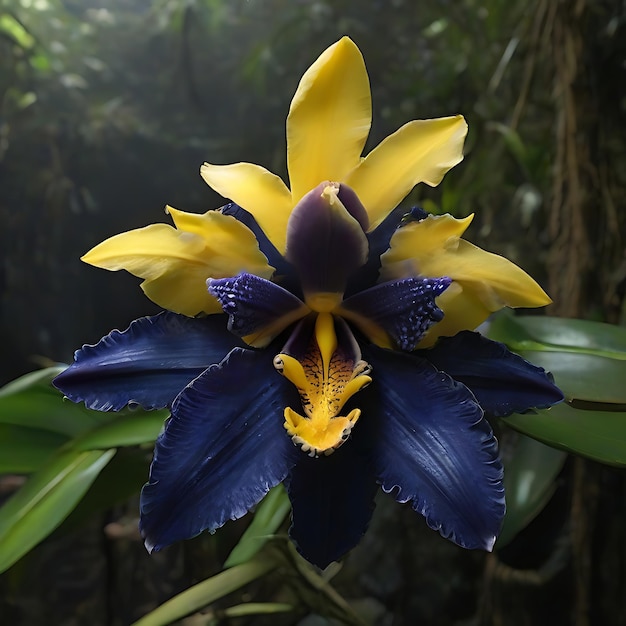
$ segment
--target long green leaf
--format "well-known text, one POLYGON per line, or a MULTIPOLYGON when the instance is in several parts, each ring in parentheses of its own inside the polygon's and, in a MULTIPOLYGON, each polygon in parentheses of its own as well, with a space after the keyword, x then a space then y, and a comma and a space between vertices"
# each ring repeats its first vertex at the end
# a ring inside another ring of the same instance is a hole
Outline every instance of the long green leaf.
POLYGON ((548 409, 539 411, 535 414, 514 415, 502 419, 505 423, 518 431, 553 447, 584 456, 593 460, 616 466, 626 466, 626 412, 575 409, 567 404, 559 404, 548 409))
POLYGON ((88 410, 83 405, 64 400, 61 393, 51 386, 51 380, 65 368, 60 366, 41 370, 16 379, 0 389, 0 423, 36 428, 73 437, 92 428, 97 425, 112 420, 115 415, 88 410))
POLYGON ((257 559, 246 563, 230 568, 188 589, 165 603, 133 624, 133 626, 165 626, 210 604, 256 579, 261 577, 276 567, 276 563, 270 559, 257 559))
POLYGON ((566 398, 606 404, 626 404, 626 361, 589 354, 584 354, 569 352, 545 351, 533 351, 519 350, 518 354, 532 363, 540 366, 554 374, 555 381, 565 394, 566 398))
POLYGON ((4 571, 52 532, 69 514, 100 472, 115 454, 114 450, 82 452, 71 450, 54 457, 29 479, 26 484, 7 501, 0 509, 0 572, 4 571))
POLYGON ((75 447, 80 450, 103 449, 153 443, 163 426, 164 421, 168 414, 168 411, 157 411, 147 412, 139 409, 131 412, 126 412, 119 417, 109 422, 97 426, 77 439, 75 447))
POLYGON ((567 351, 582 354, 590 354, 618 360, 626 360, 626 329, 619 326, 584 320, 542 316, 515 316, 507 313, 496 315, 488 331, 489 338, 507 343, 513 350, 567 351))
POLYGON ((254 514, 254 518, 227 559, 224 566, 228 568, 249 561, 273 535, 283 522, 291 508, 288 497, 282 485, 279 485, 268 492, 254 514))
POLYGON ((599 403, 626 404, 626 329, 612 325, 586 321, 547 317, 513 316, 504 314, 496 317, 488 332, 490 338, 506 343, 510 348, 531 362, 544 368, 554 374, 556 382, 563 391, 567 398, 599 403))
POLYGON ((551 498, 555 488, 555 480, 562 468, 567 456, 565 452, 545 445, 524 435, 518 435, 512 449, 504 452, 504 463, 505 467, 504 480, 507 510, 502 530, 495 545, 500 549, 509 542, 535 518, 551 498))
POLYGON ((67 441, 67 437, 53 432, 43 430, 0 423, 0 474, 12 473, 19 474, 28 474, 38 469, 46 459, 67 441))
POLYGON ((121 448, 98 476, 84 496, 61 526, 58 532, 69 532, 81 526, 95 515, 104 512, 138 494, 148 477, 151 452, 134 448, 121 448))
POLYGON ((244 603, 223 609, 220 613, 224 618, 231 618, 248 616, 252 615, 271 614, 281 613, 293 611, 294 607, 292 605, 284 603, 244 603))
POLYGON ((31 49, 34 45, 35 41, 32 35, 11 15, 7 13, 2 14, 4 15, 0 15, 0 32, 3 32, 7 34, 23 49, 31 49))

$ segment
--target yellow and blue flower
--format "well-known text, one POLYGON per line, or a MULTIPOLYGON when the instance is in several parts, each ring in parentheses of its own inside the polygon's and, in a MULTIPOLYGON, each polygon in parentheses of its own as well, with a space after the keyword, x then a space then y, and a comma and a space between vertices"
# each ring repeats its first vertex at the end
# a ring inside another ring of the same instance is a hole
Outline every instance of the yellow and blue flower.
POLYGON ((378 487, 423 514, 429 526, 463 547, 492 549, 506 508, 496 440, 485 416, 503 416, 551 405, 564 399, 550 375, 472 330, 502 307, 538 307, 551 302, 535 281, 508 260, 481 250, 461 238, 471 220, 398 208, 399 204, 420 181, 435 186, 449 169, 461 161, 467 126, 462 116, 409 122, 362 158, 371 122, 371 101, 368 77, 360 50, 346 37, 325 51, 302 77, 287 117, 289 189, 280 178, 253 163, 202 166, 204 180, 232 203, 199 216, 167 207, 175 227, 160 223, 111 237, 86 254, 85 262, 110 270, 124 269, 142 278, 144 293, 167 311, 141 319, 76 352, 74 363, 54 381, 67 397, 97 410, 119 410, 132 402, 148 409, 170 407, 171 415, 157 441, 149 481, 142 491, 140 525, 148 550, 157 550, 245 515, 276 485, 284 481, 292 504, 291 537, 304 557, 323 568, 357 544, 370 520, 378 487))

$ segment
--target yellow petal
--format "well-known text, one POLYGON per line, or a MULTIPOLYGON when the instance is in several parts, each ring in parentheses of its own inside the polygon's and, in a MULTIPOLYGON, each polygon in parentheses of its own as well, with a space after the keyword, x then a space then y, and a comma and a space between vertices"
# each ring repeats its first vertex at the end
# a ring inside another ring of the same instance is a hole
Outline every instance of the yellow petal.
POLYGON ((458 283, 452 283, 444 293, 436 299, 437 304, 444 312, 443 320, 431 326, 416 348, 424 348, 432 346, 440 336, 453 336, 463 330, 473 330, 486 320, 492 312, 482 301, 478 295, 470 289, 466 289, 458 283))
POLYGON ((290 191, 279 177, 260 166, 248 163, 239 163, 228 165, 213 165, 206 162, 201 168, 201 174, 206 183, 222 196, 234 202, 252 214, 266 235, 281 253, 285 251, 287 222, 293 205, 290 191))
POLYGON ((552 301, 539 285, 525 272, 506 258, 487 252, 460 238, 473 216, 460 220, 447 216, 431 216, 420 222, 412 223, 398 230, 391 239, 390 248, 382 257, 382 275, 386 278, 397 278, 410 275, 420 275, 428 277, 448 276, 454 280, 457 286, 453 291, 451 287, 436 301, 446 316, 443 321, 433 327, 433 334, 448 335, 448 323, 453 334, 462 328, 472 329, 486 319, 489 314, 504 307, 536 307, 548 305, 552 301), (453 308, 448 311, 441 303, 453 308), (460 286, 462 294, 458 290, 460 286))
POLYGON ((321 182, 327 180, 340 182, 348 172, 358 164, 371 126, 371 101, 369 81, 362 55, 356 45, 348 37, 343 37, 340 41, 329 47, 303 75, 292 101, 287 121, 288 168, 294 205, 308 192, 321 182))
POLYGON ((439 258, 433 258, 432 262, 424 265, 427 275, 434 275, 427 272, 449 276, 463 285, 465 289, 473 289, 489 309, 494 312, 505 306, 512 307, 538 307, 550 304, 551 300, 541 287, 522 269, 504 257, 486 251, 464 240, 460 240, 458 248, 453 254, 443 255, 439 258))
POLYGON ((170 311, 193 317, 201 313, 211 314, 222 312, 222 308, 218 301, 206 290, 206 266, 199 265, 195 266, 186 265, 182 266, 171 265, 163 275, 150 280, 145 280, 141 283, 141 287, 147 297, 161 307, 170 311))
POLYGON ((467 124, 461 115, 451 117, 412 121, 405 125, 378 145, 343 181, 354 190, 367 210, 370 218, 370 230, 379 224, 408 194, 417 183, 424 182, 431 186, 439 184, 446 172, 463 159, 463 145, 467 130, 467 124))
MULTIPOLYGON (((418 222, 413 222, 397 230, 392 237, 389 250, 384 253, 382 260, 384 269, 410 261, 413 265, 418 262, 422 263, 434 255, 440 254, 444 251, 457 248, 460 239, 473 220, 473 214, 461 219, 446 214, 441 216, 431 215, 418 222)), ((393 275, 397 278, 404 277, 402 272, 393 275)), ((404 276, 411 275, 411 271, 404 276)))
POLYGON ((188 230, 176 229, 166 224, 156 224, 117 235, 106 240, 87 253, 82 260, 94 266, 113 271, 123 269, 145 280, 142 287, 149 298, 166 309, 192 316, 202 313, 215 313, 221 310, 215 299, 207 291, 206 280, 211 277, 218 278, 232 276, 245 271, 267 278, 274 272, 260 251, 255 237, 249 229, 232 217, 213 211, 200 215, 189 214, 169 208, 176 225, 185 226, 188 230))

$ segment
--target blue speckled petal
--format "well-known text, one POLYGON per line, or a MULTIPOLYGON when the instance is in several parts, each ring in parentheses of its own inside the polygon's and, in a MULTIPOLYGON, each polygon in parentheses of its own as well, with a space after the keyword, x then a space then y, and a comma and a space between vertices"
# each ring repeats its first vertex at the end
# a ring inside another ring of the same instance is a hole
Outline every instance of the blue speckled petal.
MULTIPOLYGON (((360 320, 370 320, 384 329, 394 341, 398 348, 405 351, 412 351, 431 325, 443 319, 443 311, 435 304, 435 298, 443 293, 452 281, 448 278, 409 278, 380 284, 352 296, 342 303, 342 309, 354 315, 354 322, 358 324, 360 320)), ((367 324, 362 329, 367 335, 367 324)))
POLYGON ((237 348, 218 366, 211 367, 191 383, 178 397, 172 407, 172 415, 157 441, 148 484, 142 489, 140 529, 149 551, 158 550, 176 541, 192 537, 205 530, 214 531, 230 519, 240 518, 260 501, 271 488, 284 480, 292 466, 304 455, 292 443, 283 427, 283 409, 292 400, 295 389, 274 370, 271 353, 237 348))
POLYGON ((164 312, 155 316, 137 319, 124 332, 114 330, 95 345, 86 345, 75 352, 75 363, 54 379, 53 384, 74 402, 84 402, 88 408, 103 411, 118 411, 130 403, 137 403, 147 410, 167 407, 182 389, 212 363, 219 363, 230 350, 242 342, 226 330, 226 315, 217 315, 196 319, 168 312, 164 312))
POLYGON ((453 337, 441 338, 432 349, 418 351, 419 355, 429 360, 434 366, 448 374, 468 387, 488 414, 498 417, 503 417, 515 412, 523 412, 533 408, 546 408, 563 400, 564 396, 560 389, 555 385, 551 374, 509 351, 505 345, 488 339, 475 332, 463 331, 453 337))
POLYGON ((360 404, 367 407, 367 416, 363 415, 358 427, 368 429, 367 437, 375 449, 375 470, 384 490, 391 493, 399 502, 409 502, 414 509, 424 515, 429 526, 463 547, 491 550, 498 534, 505 511, 502 466, 498 457, 497 443, 480 407, 469 390, 415 355, 387 351, 371 346, 363 349, 363 356, 374 366, 373 384, 361 394, 360 404))
POLYGON ((240 337, 244 337, 246 342, 257 347, 264 347, 289 325, 308 314, 310 310, 303 302, 286 290, 270 281, 248 273, 243 273, 231 278, 211 279, 207 280, 209 292, 217 298, 225 313, 229 315, 228 330, 240 337))

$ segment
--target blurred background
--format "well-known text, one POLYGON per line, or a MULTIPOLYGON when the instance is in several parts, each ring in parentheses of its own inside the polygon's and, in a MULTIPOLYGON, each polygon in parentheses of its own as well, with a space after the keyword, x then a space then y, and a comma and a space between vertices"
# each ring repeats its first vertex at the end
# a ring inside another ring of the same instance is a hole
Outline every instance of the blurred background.
MULTIPOLYGON (((0 0, 0 384, 45 364, 70 361, 76 348, 157 309, 138 289, 139 280, 124 273, 113 274, 81 264, 79 257, 102 239, 125 230, 168 220, 164 205, 198 213, 224 204, 199 177, 200 164, 251 161, 286 177, 284 122, 299 77, 325 48, 345 34, 355 41, 364 55, 372 83, 374 119, 367 150, 409 120, 463 113, 470 124, 465 158, 436 189, 419 187, 407 201, 432 211, 477 216, 466 238, 521 265, 545 287, 555 301, 547 313, 623 324, 626 289, 626 5, 623 0, 319 0, 0 0)), ((619 471, 579 462, 566 464, 555 497, 546 510, 504 553, 488 556, 463 552, 434 535, 413 512, 381 503, 366 541, 347 561, 337 585, 350 596, 370 603, 374 622, 384 624, 626 624, 625 482, 619 471)), ((200 577, 207 577, 238 531, 235 523, 213 538, 173 548, 166 557, 148 558, 135 538, 115 543, 100 537, 101 521, 80 534, 51 539, 36 564, 26 565, 31 584, 11 570, 0 579, 0 614, 10 615, 7 624, 125 624, 200 577)), ((327 624, 306 613, 279 623, 327 624)), ((285 592, 269 582, 261 595, 272 596, 285 592)))

